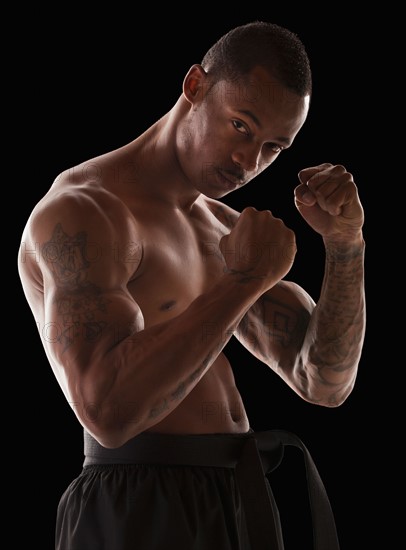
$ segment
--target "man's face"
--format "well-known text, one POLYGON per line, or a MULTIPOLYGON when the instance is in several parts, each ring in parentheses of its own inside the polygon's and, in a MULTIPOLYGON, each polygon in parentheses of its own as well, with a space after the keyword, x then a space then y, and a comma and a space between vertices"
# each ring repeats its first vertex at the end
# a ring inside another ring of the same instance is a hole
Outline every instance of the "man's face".
POLYGON ((186 175, 198 191, 211 198, 219 198, 245 185, 274 162, 282 150, 290 146, 306 119, 309 107, 310 96, 301 98, 278 83, 263 69, 259 67, 251 72, 248 78, 241 82, 220 81, 210 88, 206 82, 202 83, 200 92, 191 106, 182 135, 181 144, 181 164, 186 175))

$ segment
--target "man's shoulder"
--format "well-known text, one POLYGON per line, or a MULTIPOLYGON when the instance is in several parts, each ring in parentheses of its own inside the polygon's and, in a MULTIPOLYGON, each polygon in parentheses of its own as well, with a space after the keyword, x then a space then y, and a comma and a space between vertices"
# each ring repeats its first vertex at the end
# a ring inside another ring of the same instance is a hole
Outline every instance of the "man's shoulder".
POLYGON ((75 172, 68 169, 57 176, 48 190, 33 207, 24 231, 26 235, 30 235, 37 241, 48 238, 59 226, 63 227, 65 232, 72 235, 85 231, 89 234, 93 233, 101 239, 106 230, 110 236, 112 227, 116 233, 127 232, 129 215, 127 207, 116 195, 105 188, 95 180, 90 177, 77 176, 75 172))

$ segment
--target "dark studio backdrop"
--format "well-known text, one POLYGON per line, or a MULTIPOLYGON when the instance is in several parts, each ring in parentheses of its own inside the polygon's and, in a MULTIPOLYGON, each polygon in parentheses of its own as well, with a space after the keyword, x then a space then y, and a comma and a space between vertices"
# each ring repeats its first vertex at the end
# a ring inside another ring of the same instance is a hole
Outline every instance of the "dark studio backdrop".
MULTIPOLYGON (((289 277, 299 283, 317 300, 323 274, 324 260, 321 239, 310 230, 296 211, 293 201, 293 189, 298 184, 297 173, 301 168, 323 162, 342 163, 354 174, 366 212, 365 232, 367 245, 372 216, 370 209, 370 158, 361 152, 360 143, 368 132, 365 80, 371 30, 349 12, 327 13, 315 9, 296 14, 290 7, 258 10, 246 7, 226 16, 196 5, 197 14, 190 7, 183 21, 174 21, 176 14, 164 13, 140 17, 117 9, 94 18, 84 18, 82 13, 50 14, 52 24, 39 24, 23 37, 26 45, 20 69, 21 85, 26 92, 24 103, 19 107, 24 123, 25 154, 20 171, 24 173, 23 192, 17 192, 18 207, 17 250, 22 230, 30 211, 62 170, 131 141, 170 109, 180 95, 183 77, 192 64, 200 61, 207 48, 222 34, 234 26, 255 19, 269 20, 288 27, 299 35, 306 45, 312 64, 314 79, 314 92, 309 117, 291 149, 281 155, 274 165, 245 188, 223 200, 239 210, 249 205, 271 210, 296 232, 299 252, 289 277)), ((226 347, 253 427, 257 430, 281 428, 295 432, 308 447, 324 481, 333 507, 343 550, 367 548, 366 541, 376 541, 379 534, 372 521, 374 492, 370 488, 368 451, 378 418, 371 396, 373 387, 371 338, 368 330, 356 387, 344 405, 336 409, 320 408, 302 401, 271 371, 252 357, 234 340, 226 347)), ((33 530, 27 536, 45 550, 52 548, 56 507, 63 490, 80 471, 82 463, 82 430, 62 394, 45 357, 31 312, 17 282, 16 299, 20 330, 17 347, 20 359, 17 381, 28 429, 19 435, 22 455, 26 441, 34 451, 22 469, 21 482, 30 495, 29 514, 33 530), (41 506, 34 505, 40 496, 41 506)), ((294 548, 298 540, 309 541, 310 534, 303 460, 301 452, 287 448, 283 464, 271 477, 285 532, 287 550, 294 548)), ((301 548, 311 548, 308 541, 301 548)))

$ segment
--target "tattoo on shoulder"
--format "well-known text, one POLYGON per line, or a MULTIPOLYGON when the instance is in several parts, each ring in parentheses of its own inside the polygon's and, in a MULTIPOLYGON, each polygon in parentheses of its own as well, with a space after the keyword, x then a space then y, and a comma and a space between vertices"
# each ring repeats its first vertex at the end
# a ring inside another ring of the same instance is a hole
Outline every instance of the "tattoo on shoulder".
POLYGON ((42 256, 50 267, 56 284, 59 290, 55 303, 63 328, 60 333, 60 342, 63 346, 64 352, 80 334, 87 342, 96 340, 107 323, 101 321, 98 314, 106 312, 107 300, 102 296, 101 289, 96 285, 88 280, 88 271, 90 264, 86 257, 87 236, 85 232, 79 232, 75 235, 71 236, 63 231, 61 224, 56 224, 51 239, 42 246, 42 256))

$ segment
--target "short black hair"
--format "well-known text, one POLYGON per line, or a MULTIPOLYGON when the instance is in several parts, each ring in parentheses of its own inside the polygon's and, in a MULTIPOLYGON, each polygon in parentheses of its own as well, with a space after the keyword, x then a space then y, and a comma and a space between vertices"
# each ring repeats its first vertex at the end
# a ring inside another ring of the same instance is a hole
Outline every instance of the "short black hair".
POLYGON ((309 59, 303 43, 295 33, 279 25, 263 21, 254 21, 249 23, 233 28, 214 43, 204 56, 201 64, 203 68, 214 81, 223 79, 232 81, 245 76, 256 66, 260 66, 266 69, 275 79, 295 93, 302 97, 312 94, 312 77, 309 59))

